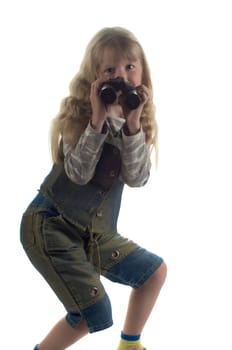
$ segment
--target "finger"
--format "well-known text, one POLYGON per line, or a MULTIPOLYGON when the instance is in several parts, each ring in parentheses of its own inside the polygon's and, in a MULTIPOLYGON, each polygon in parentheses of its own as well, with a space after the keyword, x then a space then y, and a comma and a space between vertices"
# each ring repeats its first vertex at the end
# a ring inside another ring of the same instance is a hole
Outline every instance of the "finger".
POLYGON ((142 86, 137 87, 137 91, 141 98, 143 103, 147 101, 149 99, 150 95, 150 90, 144 85, 140 85, 142 86))

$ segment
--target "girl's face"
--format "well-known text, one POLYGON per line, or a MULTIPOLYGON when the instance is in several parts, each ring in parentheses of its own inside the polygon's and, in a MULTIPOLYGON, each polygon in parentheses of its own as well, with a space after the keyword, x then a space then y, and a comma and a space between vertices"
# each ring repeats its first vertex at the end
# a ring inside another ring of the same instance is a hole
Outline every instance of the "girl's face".
POLYGON ((135 87, 142 84, 142 65, 140 59, 135 54, 133 60, 125 57, 119 53, 112 52, 110 49, 105 49, 103 53, 101 62, 99 68, 98 74, 98 78, 100 78, 106 81, 114 78, 119 77, 123 78, 125 82, 135 87))

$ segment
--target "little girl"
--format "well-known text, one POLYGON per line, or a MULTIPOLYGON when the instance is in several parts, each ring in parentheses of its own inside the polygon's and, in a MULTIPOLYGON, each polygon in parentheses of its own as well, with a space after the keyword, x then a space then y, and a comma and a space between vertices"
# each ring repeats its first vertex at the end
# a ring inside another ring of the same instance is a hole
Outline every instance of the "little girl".
POLYGON ((124 28, 114 27, 101 29, 92 39, 88 45, 78 73, 70 83, 70 95, 62 101, 60 112, 53 122, 51 145, 53 160, 53 168, 43 182, 37 195, 24 213, 21 224, 21 242, 31 262, 46 280, 68 312, 35 348, 41 350, 63 350, 89 333, 100 331, 113 325, 110 300, 100 280, 101 274, 110 280, 132 287, 128 307, 117 350, 145 350, 140 340, 141 333, 156 301, 166 277, 166 266, 162 258, 117 233, 117 223, 124 184, 133 187, 144 186, 148 180, 151 165, 150 154, 153 145, 157 148, 157 129, 152 98, 152 85, 147 61, 143 49, 133 34, 124 28), (112 102, 106 104, 101 95, 104 86, 108 86, 115 96, 112 102), (130 93, 135 95, 139 102, 135 107, 127 103, 130 93), (117 79, 124 83, 116 86, 117 79))

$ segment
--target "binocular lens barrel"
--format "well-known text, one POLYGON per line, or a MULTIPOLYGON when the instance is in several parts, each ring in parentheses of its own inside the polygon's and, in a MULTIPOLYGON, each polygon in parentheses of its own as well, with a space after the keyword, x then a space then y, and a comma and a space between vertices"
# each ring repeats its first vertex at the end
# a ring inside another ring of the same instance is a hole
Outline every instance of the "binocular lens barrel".
POLYGON ((124 103, 129 110, 131 110, 135 109, 139 106, 141 101, 139 96, 136 91, 132 91, 128 93, 127 94, 124 99, 124 103))
POLYGON ((111 104, 116 101, 117 95, 115 89, 111 86, 107 84, 104 84, 101 89, 100 92, 100 96, 102 100, 105 104, 111 104))

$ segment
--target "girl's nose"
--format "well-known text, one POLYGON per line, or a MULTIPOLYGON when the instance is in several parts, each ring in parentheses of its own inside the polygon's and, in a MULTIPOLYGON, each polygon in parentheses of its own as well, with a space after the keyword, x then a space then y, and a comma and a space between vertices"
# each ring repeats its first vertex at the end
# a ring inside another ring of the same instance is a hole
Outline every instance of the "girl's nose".
POLYGON ((124 81, 127 81, 127 75, 125 70, 123 69, 117 69, 115 72, 115 78, 118 77, 122 78, 124 81))

